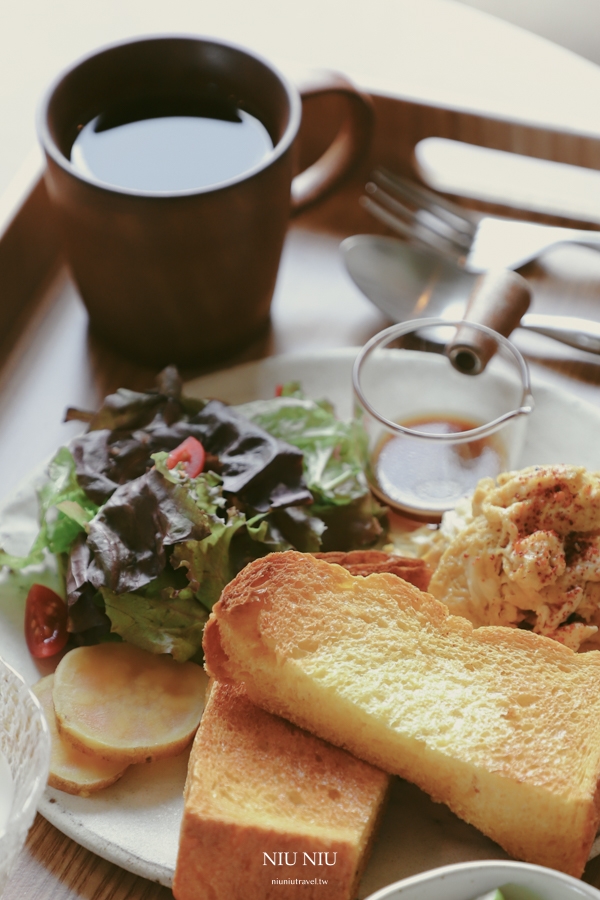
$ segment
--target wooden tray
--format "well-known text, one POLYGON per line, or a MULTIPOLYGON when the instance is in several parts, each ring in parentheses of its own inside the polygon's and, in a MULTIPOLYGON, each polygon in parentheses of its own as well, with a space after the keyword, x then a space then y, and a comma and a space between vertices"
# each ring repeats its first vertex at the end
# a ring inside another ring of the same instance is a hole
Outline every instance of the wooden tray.
MULTIPOLYGON (((60 257, 60 245, 40 173, 40 155, 34 154, 4 202, 0 227, 0 393, 0 499, 72 434, 77 423, 61 424, 66 405, 94 407, 104 394, 121 386, 144 388, 151 383, 155 372, 119 357, 88 333, 86 314, 60 257)), ((376 163, 414 175, 414 147, 425 137, 435 135, 577 164, 600 166, 600 141, 596 136, 567 134, 468 112, 391 96, 375 95, 376 129, 371 155, 342 190, 291 223, 273 305, 272 329, 265 339, 228 364, 286 352, 318 350, 361 344, 388 323, 357 290, 346 275, 338 250, 340 240, 354 233, 383 231, 357 203, 366 177, 376 163)), ((38 817, 24 857, 5 894, 6 900, 20 900, 25 896, 71 898, 79 895, 78 883, 86 882, 85 897, 167 898, 169 891, 126 873, 86 852, 38 817)), ((572 314, 600 318, 600 257, 579 248, 560 248, 546 261, 528 266, 525 272, 534 287, 535 312, 568 311, 572 314)), ((600 364, 598 358, 539 339, 516 337, 534 369, 550 379, 599 405, 600 364)), ((336 125, 337 109, 317 100, 308 107, 302 131, 301 159, 315 158, 336 125)), ((591 862, 585 879, 600 885, 600 866, 591 862)), ((200 365, 184 374, 188 378, 206 371, 200 365)), ((409 793, 415 789, 399 783, 395 790, 409 793)), ((440 825, 448 813, 440 807, 440 825)))

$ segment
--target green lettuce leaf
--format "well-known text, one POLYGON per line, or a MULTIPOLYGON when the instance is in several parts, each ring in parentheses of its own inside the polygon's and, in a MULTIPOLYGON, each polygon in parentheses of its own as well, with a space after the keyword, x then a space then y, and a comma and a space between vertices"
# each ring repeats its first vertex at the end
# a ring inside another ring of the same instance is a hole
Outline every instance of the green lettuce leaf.
POLYGON ((106 612, 111 622, 111 630, 130 643, 154 653, 170 653, 176 661, 183 662, 201 653, 203 630, 209 614, 194 597, 190 588, 180 588, 174 583, 178 580, 166 572, 138 593, 116 594, 105 587, 101 589, 106 612))
POLYGON ((175 568, 184 568, 191 588, 197 600, 208 610, 216 603, 224 586, 236 576, 237 570, 233 563, 231 551, 231 543, 236 534, 247 525, 246 516, 234 508, 228 511, 227 519, 213 523, 210 535, 199 541, 184 541, 174 546, 171 556, 171 565, 175 568))
POLYGON ((304 475, 315 502, 310 512, 318 514, 319 506, 337 506, 349 504, 369 492, 363 469, 366 458, 366 436, 357 421, 343 422, 337 419, 331 405, 326 401, 314 401, 304 397, 295 383, 286 387, 281 396, 268 400, 255 401, 236 407, 237 411, 274 436, 300 449, 304 455, 304 475))
POLYGON ((166 452, 153 455, 157 470, 172 481, 186 479, 195 493, 196 501, 206 514, 211 532, 200 540, 185 540, 174 545, 170 558, 172 569, 184 569, 193 595, 209 611, 219 598, 222 588, 238 573, 231 552, 231 543, 236 534, 249 525, 253 530, 265 516, 256 516, 247 523, 246 515, 234 507, 228 508, 222 493, 222 478, 213 472, 202 473, 194 479, 188 479, 177 469, 166 469, 166 452))
POLYGON ((248 560, 276 549, 288 549, 290 544, 285 541, 262 513, 248 520, 243 512, 234 507, 228 507, 222 492, 222 478, 213 472, 203 473, 191 480, 178 468, 170 470, 166 467, 167 453, 156 453, 153 458, 157 471, 176 488, 174 496, 183 497, 183 487, 190 494, 209 522, 210 533, 199 540, 193 539, 176 542, 171 549, 168 564, 158 577, 138 590, 118 594, 103 585, 100 590, 111 625, 111 630, 127 641, 154 653, 171 653, 178 662, 200 655, 203 629, 210 609, 218 599, 223 588, 237 573, 243 563, 239 558, 251 545, 248 560), (237 536, 244 539, 236 551, 232 552, 232 543, 237 536))
POLYGON ((73 456, 67 448, 61 447, 49 465, 47 472, 47 478, 38 490, 38 496, 40 520, 40 530, 27 556, 17 557, 0 550, 0 565, 6 565, 13 569, 20 569, 43 561, 45 549, 54 554, 61 554, 69 551, 78 534, 86 531, 87 523, 97 514, 98 506, 89 499, 77 482, 73 456))

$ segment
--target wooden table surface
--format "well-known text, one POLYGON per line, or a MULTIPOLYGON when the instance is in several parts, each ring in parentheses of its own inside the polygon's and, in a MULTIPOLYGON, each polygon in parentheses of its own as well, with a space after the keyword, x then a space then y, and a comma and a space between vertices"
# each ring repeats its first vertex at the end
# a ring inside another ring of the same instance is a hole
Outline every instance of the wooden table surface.
MULTIPOLYGON (((0 499, 41 460, 71 436, 74 425, 61 425, 62 414, 67 405, 95 406, 104 394, 120 386, 143 388, 152 382, 154 371, 142 369, 118 357, 88 334, 86 315, 64 268, 55 269, 40 289, 30 320, 12 354, 4 361, 0 377, 0 499)), ((360 345, 388 322, 362 295, 345 274, 338 250, 341 238, 356 233, 380 230, 357 205, 366 168, 340 192, 293 222, 288 235, 274 301, 271 333, 234 362, 280 353, 360 345)), ((38 815, 3 900, 166 900, 173 895, 168 889, 128 873, 75 844, 38 815)), ((560 312, 600 319, 600 254, 578 248, 561 248, 522 271, 533 285, 535 312, 560 312)), ((527 355, 533 373, 600 406, 600 358, 566 348, 542 338, 518 333, 514 340, 527 355)), ((600 887, 600 860, 589 864, 584 879, 600 887)), ((594 69, 594 89, 600 97, 600 78, 594 69)), ((579 70, 576 64, 568 77, 573 79, 579 70)), ((600 134, 600 122, 591 124, 600 134)))

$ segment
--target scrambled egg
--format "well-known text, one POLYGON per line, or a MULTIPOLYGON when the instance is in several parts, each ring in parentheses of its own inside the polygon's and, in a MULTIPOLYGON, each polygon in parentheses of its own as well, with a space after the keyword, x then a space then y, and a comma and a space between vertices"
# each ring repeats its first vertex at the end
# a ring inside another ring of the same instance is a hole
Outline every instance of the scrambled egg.
POLYGON ((600 473, 589 473, 584 468, 565 465, 531 467, 480 481, 471 499, 446 516, 425 558, 435 569, 428 591, 448 605, 453 614, 464 616, 476 625, 521 626, 551 637, 576 650, 585 642, 587 648, 600 645, 600 473))

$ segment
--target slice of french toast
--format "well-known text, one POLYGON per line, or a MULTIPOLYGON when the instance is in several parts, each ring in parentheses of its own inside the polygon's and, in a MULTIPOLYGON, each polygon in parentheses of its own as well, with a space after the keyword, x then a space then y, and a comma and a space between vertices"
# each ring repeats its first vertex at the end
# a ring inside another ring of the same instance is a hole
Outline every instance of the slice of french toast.
POLYGON ((243 682, 252 701, 381 768, 410 780, 500 844, 515 857, 580 876, 596 833, 599 819, 597 788, 600 771, 600 651, 578 654, 552 640, 523 630, 498 627, 474 628, 465 618, 450 616, 444 604, 391 574, 353 576, 341 567, 292 551, 268 556, 247 566, 225 589, 205 630, 205 657, 210 675, 243 682))
POLYGON ((249 700, 242 685, 213 683, 191 754, 185 791, 185 801, 173 890, 176 900, 246 900, 250 898, 289 900, 300 896, 309 900, 353 900, 390 781, 386 774, 258 707, 249 700))

